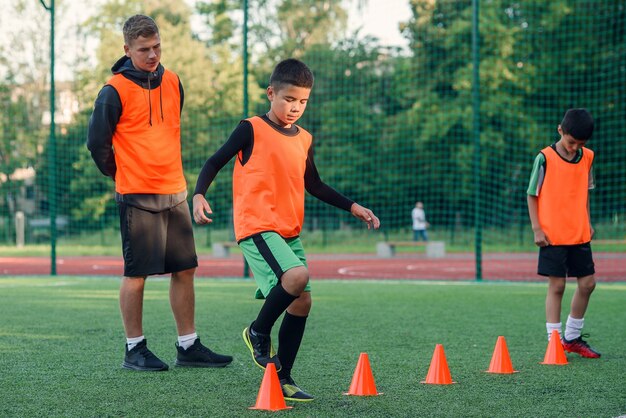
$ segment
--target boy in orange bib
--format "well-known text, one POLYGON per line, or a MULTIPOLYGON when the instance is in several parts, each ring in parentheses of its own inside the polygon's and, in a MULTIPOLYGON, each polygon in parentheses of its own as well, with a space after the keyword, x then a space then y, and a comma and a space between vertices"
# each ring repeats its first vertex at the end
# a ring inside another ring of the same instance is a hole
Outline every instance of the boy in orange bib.
POLYGON ((205 164, 198 178, 193 199, 193 217, 198 224, 210 224, 211 209, 204 196, 217 173, 226 163, 236 156, 233 178, 233 214, 236 239, 254 275, 258 288, 256 297, 265 301, 256 319, 243 330, 243 339, 251 353, 254 363, 264 369, 268 363, 275 363, 285 399, 304 402, 313 400, 313 396, 305 392, 294 382, 291 373, 304 333, 306 321, 311 308, 311 295, 306 257, 299 236, 303 224, 305 190, 320 200, 346 211, 366 223, 367 227, 377 229, 381 223, 372 211, 354 202, 324 183, 319 176, 314 160, 313 136, 295 123, 305 111, 313 84, 313 74, 305 64, 295 59, 287 59, 278 64, 271 75, 267 94, 271 106, 268 113, 241 121, 228 140, 205 164), (273 325, 284 312, 278 335, 278 353, 274 352, 270 336, 273 325))
POLYGON ((565 350, 589 358, 597 358, 601 355, 584 341, 581 334, 590 297, 595 287, 595 271, 590 242, 594 232, 590 221, 588 191, 594 188, 592 166, 595 153, 584 146, 593 133, 594 120, 586 109, 569 109, 558 128, 560 140, 542 150, 535 159, 527 194, 528 207, 535 243, 539 248, 538 274, 548 277, 549 282, 546 300, 546 327, 549 337, 555 328, 561 335, 561 305, 566 283, 566 277, 576 277, 578 285, 571 302, 571 307, 562 341, 565 350))

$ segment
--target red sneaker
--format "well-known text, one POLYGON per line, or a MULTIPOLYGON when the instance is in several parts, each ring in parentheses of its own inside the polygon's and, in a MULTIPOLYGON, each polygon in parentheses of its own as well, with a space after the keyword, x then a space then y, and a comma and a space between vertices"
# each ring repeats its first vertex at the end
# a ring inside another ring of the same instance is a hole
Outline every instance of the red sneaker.
POLYGON ((601 354, 590 347, 588 343, 582 339, 582 335, 574 340, 569 341, 563 338, 562 343, 565 351, 573 353, 577 353, 583 357, 588 358, 600 358, 601 354))

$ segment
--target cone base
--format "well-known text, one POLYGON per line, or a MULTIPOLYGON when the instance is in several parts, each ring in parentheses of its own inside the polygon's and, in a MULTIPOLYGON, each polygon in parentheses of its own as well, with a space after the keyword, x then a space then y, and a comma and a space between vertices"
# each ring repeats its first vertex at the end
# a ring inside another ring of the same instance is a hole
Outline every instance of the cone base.
POLYGON ((376 396, 383 395, 383 393, 382 392, 378 392, 374 394, 359 394, 349 393, 345 392, 347 393, 343 393, 343 395, 348 396, 376 396))
POLYGON ((456 380, 448 383, 435 383, 424 381, 420 381, 421 384, 441 385, 457 384, 456 380))
POLYGON ((254 407, 250 407, 247 409, 255 410, 259 410, 274 411, 278 411, 287 409, 291 409, 294 407, 290 406, 287 406, 283 408, 264 408, 256 407, 252 406, 254 407))
POLYGON ((552 365, 563 366, 569 364, 567 363, 561 363, 545 362, 541 362, 538 364, 547 365, 552 365))
POLYGON ((486 373, 495 374, 510 374, 519 373, 519 371, 515 370, 514 370, 510 372, 500 372, 487 370, 486 373))

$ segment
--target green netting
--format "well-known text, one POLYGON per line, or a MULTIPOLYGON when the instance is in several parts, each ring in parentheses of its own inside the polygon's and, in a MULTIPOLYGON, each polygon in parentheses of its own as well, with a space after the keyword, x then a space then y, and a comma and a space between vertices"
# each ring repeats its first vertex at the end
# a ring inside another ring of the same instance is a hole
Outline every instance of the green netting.
MULTIPOLYGON (((431 240, 445 242, 449 256, 474 257, 485 272, 464 272, 464 277, 492 276, 491 267, 512 254, 535 258, 526 205, 526 187, 536 152, 558 139, 557 126, 568 107, 586 107, 596 119, 596 130, 588 146, 596 152, 595 169, 596 189, 591 194, 591 211, 598 241, 593 247, 604 268, 616 268, 626 246, 626 146, 621 136, 626 116, 626 9, 624 2, 609 0, 436 1, 410 0, 412 14, 400 26, 410 43, 407 50, 382 46, 374 38, 352 39, 330 30, 306 35, 289 32, 284 12, 291 2, 277 2, 282 7, 266 8, 268 1, 251 2, 251 9, 266 11, 250 27, 249 115, 266 113, 268 106, 263 93, 273 65, 280 59, 294 55, 308 63, 317 77, 309 105, 300 124, 314 134, 317 166, 324 181, 379 214, 383 227, 379 233, 368 233, 349 215, 307 196, 304 238, 310 252, 360 252, 375 255, 376 241, 411 241, 411 210, 417 201, 424 202, 431 240), (479 36, 474 50, 472 34, 477 27, 479 36), (271 26, 280 17, 285 26, 271 26)), ((46 126, 41 123, 46 97, 31 98, 9 73, 1 83, 0 243, 14 245, 16 211, 26 213, 26 244, 50 243, 50 204, 56 205, 58 246, 89 245, 119 249, 118 222, 112 182, 99 174, 85 147, 87 123, 96 92, 108 76, 107 69, 121 52, 120 26, 125 12, 144 10, 141 2, 134 1, 111 16, 105 14, 91 30, 102 40, 97 67, 77 73, 70 89, 82 110, 57 128, 57 181, 51 185, 50 142, 46 126)), ((146 7, 158 19, 164 43, 163 65, 179 73, 187 91, 183 121, 183 161, 191 193, 203 162, 220 147, 241 118, 244 107, 239 18, 225 19, 227 3, 198 9, 214 30, 211 37, 192 36, 188 10, 174 2, 171 10, 146 7)), ((208 252, 212 242, 232 239, 230 164, 219 174, 208 195, 216 220, 210 228, 195 229, 200 253, 208 252)), ((320 24, 330 25, 342 5, 337 1, 327 14, 321 9, 309 13, 325 15, 320 24)), ((513 269, 496 277, 533 276, 535 271, 517 272, 513 269)), ((423 249, 408 248, 408 254, 420 256, 423 249)), ((301 24, 307 16, 288 17, 301 24)))

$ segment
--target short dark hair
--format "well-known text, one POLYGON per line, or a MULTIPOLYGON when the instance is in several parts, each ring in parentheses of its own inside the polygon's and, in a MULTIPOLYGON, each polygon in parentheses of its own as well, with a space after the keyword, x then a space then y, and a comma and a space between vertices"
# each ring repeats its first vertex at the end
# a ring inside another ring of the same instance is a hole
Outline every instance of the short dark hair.
POLYGON ((297 87, 312 88, 314 80, 313 74, 307 65, 296 59, 291 58, 282 61, 276 65, 270 78, 269 84, 276 89, 280 89, 285 85, 289 84, 297 87))
POLYGON ((137 14, 127 19, 123 27, 124 41, 126 45, 130 45, 132 41, 141 36, 147 38, 159 34, 159 30, 155 21, 150 17, 145 15, 137 14))
POLYGON ((587 141, 592 135, 594 127, 594 121, 590 113, 584 108, 568 109, 561 123, 561 128, 563 133, 571 135, 574 138, 581 141, 587 141))

